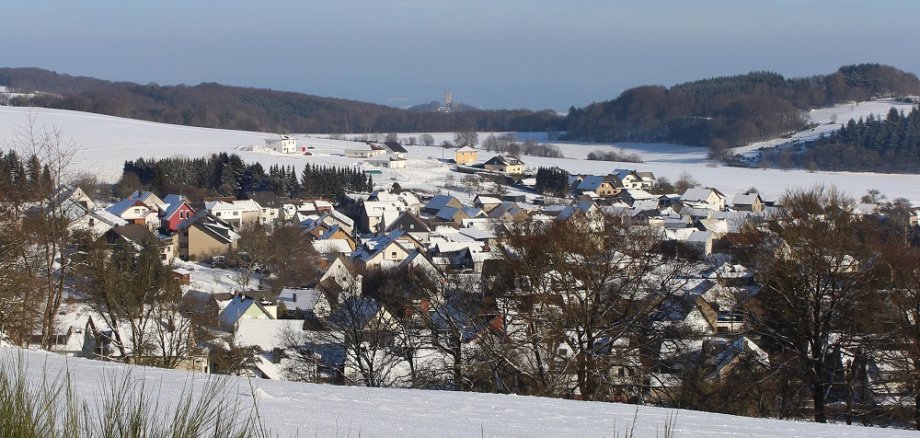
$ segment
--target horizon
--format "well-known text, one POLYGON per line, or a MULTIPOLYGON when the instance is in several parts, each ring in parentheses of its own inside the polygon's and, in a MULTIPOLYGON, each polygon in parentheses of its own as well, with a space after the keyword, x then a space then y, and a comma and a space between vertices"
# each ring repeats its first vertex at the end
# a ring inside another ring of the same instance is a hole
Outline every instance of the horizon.
POLYGON ((275 0, 255 6, 240 2, 223 3, 220 8, 171 0, 145 5, 78 4, 56 0, 36 4, 16 3, 6 6, 6 16, 41 17, 40 26, 33 20, 16 20, 5 26, 0 35, 20 43, 3 48, 5 65, 37 67, 69 75, 146 84, 195 85, 205 82, 244 87, 264 88, 376 103, 402 108, 440 100, 444 91, 452 91, 455 101, 486 109, 549 109, 563 113, 570 107, 612 99, 628 88, 644 85, 672 85, 688 81, 769 70, 790 78, 829 73, 846 64, 883 63, 914 74, 920 71, 920 60, 905 55, 902 48, 920 44, 920 34, 906 31, 920 13, 920 4, 906 0, 870 1, 863 0, 798 2, 783 0, 766 4, 750 1, 709 0, 695 4, 662 0, 647 2, 629 0, 615 4, 585 0, 574 5, 546 0, 534 2, 511 0, 497 4, 476 0, 459 5, 444 1, 395 0, 380 2, 358 0, 344 4, 303 4, 286 0, 275 0))

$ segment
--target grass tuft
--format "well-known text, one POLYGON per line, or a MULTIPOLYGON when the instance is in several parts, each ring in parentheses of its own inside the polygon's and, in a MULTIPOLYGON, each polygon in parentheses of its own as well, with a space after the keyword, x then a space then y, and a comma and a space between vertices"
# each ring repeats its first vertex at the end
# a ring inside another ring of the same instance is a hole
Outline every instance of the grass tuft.
POLYGON ((78 436, 92 438, 192 438, 204 436, 219 438, 266 438, 274 436, 259 416, 257 401, 253 394, 251 406, 243 407, 233 393, 229 378, 218 378, 199 383, 190 378, 177 398, 161 399, 160 394, 127 369, 123 371, 113 371, 102 378, 95 402, 79 397, 74 390, 69 369, 55 375, 45 363, 38 379, 38 372, 27 373, 28 366, 21 352, 17 357, 0 361, 0 436, 12 438, 61 438, 78 436))

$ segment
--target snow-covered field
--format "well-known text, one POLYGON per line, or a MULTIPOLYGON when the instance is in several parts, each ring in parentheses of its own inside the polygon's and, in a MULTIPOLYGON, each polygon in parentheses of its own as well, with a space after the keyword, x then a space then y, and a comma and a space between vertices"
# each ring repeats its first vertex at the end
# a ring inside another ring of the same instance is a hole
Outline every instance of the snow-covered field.
MULTIPOLYGON (((635 421, 634 438, 661 437, 666 423, 674 417, 674 438, 701 437, 905 437, 919 435, 911 431, 739 417, 709 413, 618 404, 503 395, 392 389, 377 389, 231 378, 232 396, 239 398, 241 407, 249 406, 254 393, 261 417, 272 430, 282 436, 355 437, 603 437, 624 436, 635 421)), ((70 371, 76 395, 98 401, 103 378, 111 379, 129 371, 134 379, 144 380, 147 388, 158 388, 161 407, 173 404, 188 384, 200 388, 207 375, 110 363, 0 347, 0 359, 5 363, 15 362, 21 353, 27 364, 27 378, 38 384, 45 378, 52 379, 66 368, 70 371)))
MULTIPOLYGON (((344 156, 343 142, 298 135, 299 144, 313 146, 311 156, 277 154, 263 149, 264 139, 274 134, 189 127, 148 122, 80 112, 34 108, 0 107, 0 146, 7 148, 15 145, 16 134, 32 113, 37 126, 55 127, 80 147, 74 158, 74 170, 90 172, 107 181, 114 181, 119 177, 124 161, 144 157, 158 158, 176 156, 196 157, 221 152, 235 152, 248 162, 259 161, 266 167, 275 164, 292 165, 299 169, 308 162, 331 165, 362 165, 370 169, 368 164, 344 156)), ((705 148, 660 144, 590 144, 555 142, 567 158, 558 159, 523 157, 528 166, 558 166, 574 173, 605 174, 616 168, 631 168, 650 171, 674 181, 683 173, 688 173, 703 185, 717 188, 729 195, 754 187, 766 195, 778 195, 790 188, 812 186, 816 184, 835 185, 857 197, 874 187, 890 198, 904 197, 920 203, 920 175, 899 175, 870 173, 789 171, 715 166, 707 160, 705 148), (645 163, 627 163, 588 161, 583 159, 594 150, 619 150, 640 155, 645 163)), ((408 146, 409 158, 407 169, 382 169, 382 175, 374 175, 375 183, 387 185, 398 181, 402 186, 433 191, 444 190, 448 175, 453 175, 457 187, 461 175, 453 174, 442 158, 452 158, 452 151, 437 147, 408 146)), ((910 105, 881 100, 812 111, 810 117, 817 123, 825 123, 814 130, 830 130, 837 125, 825 124, 835 118, 839 124, 850 118, 885 113, 893 106, 906 111, 910 105)), ((435 133, 436 143, 452 139, 452 133, 435 133)), ((545 134, 523 133, 519 137, 545 140, 545 134)), ((789 140, 780 138, 772 143, 759 143, 746 148, 775 145, 789 140)), ((493 155, 483 151, 478 155, 481 162, 493 155)), ((817 135, 811 131, 797 134, 798 138, 817 135)), ((401 140, 416 135, 400 133, 401 140)), ((489 133, 479 133, 481 142, 489 133)))

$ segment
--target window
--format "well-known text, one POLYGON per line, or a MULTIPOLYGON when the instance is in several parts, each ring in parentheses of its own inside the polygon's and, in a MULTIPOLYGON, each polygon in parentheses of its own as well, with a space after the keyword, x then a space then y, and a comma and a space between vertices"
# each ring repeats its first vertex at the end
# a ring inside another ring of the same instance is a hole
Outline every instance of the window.
POLYGON ((94 218, 89 218, 89 227, 94 227, 94 218))
POLYGON ((233 214, 233 216, 238 216, 239 214, 239 212, 238 211, 234 211, 233 214))
POLYGON ((392 251, 391 253, 391 257, 395 259, 397 257, 397 253, 396 251, 392 251))

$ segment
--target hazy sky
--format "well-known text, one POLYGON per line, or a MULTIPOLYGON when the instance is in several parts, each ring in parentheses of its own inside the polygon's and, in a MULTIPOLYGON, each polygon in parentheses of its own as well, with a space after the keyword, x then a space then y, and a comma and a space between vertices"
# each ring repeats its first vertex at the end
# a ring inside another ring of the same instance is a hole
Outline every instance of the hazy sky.
POLYGON ((233 1, 163 0, 144 2, 108 0, 18 0, 4 3, 0 13, 0 66, 29 66, 113 80, 166 84, 212 82, 295 91, 403 106, 441 99, 442 91, 451 89, 455 100, 486 108, 562 109, 612 98, 628 87, 646 84, 670 85, 688 80, 768 69, 790 77, 831 72, 843 64, 877 61, 920 74, 920 0, 624 0, 352 0, 330 1, 291 0, 233 1))

